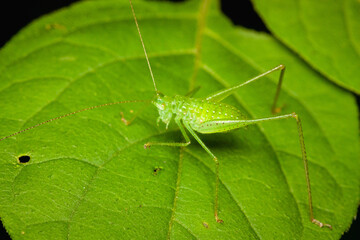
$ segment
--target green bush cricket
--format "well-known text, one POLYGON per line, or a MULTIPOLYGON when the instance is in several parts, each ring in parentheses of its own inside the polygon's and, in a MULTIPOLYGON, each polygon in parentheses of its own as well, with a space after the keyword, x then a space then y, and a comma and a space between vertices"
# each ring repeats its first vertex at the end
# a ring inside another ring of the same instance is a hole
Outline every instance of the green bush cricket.
MULTIPOLYGON (((240 88, 265 76, 276 71, 280 70, 280 75, 272 108, 273 114, 281 112, 277 106, 277 102, 280 92, 285 69, 285 65, 280 65, 245 82, 227 89, 217 92, 205 98, 192 98, 198 89, 194 90, 185 96, 179 96, 171 97, 164 95, 158 91, 142 37, 131 0, 129 0, 134 19, 153 83, 156 95, 151 102, 155 105, 159 112, 158 123, 161 121, 165 123, 167 128, 173 117, 186 142, 149 142, 144 144, 145 149, 155 145, 163 146, 182 147, 188 146, 191 142, 186 130, 190 133, 211 157, 214 161, 216 166, 215 179, 214 215, 217 222, 222 223, 223 221, 218 215, 219 169, 219 163, 218 159, 204 143, 199 137, 196 132, 207 134, 229 131, 250 125, 267 121, 294 118, 297 123, 300 145, 304 166, 307 185, 309 210, 310 221, 322 228, 324 226, 332 228, 330 224, 325 224, 314 218, 313 213, 311 190, 306 153, 301 122, 299 116, 295 113, 288 114, 258 119, 246 119, 239 110, 232 106, 220 102, 240 88)), ((124 103, 137 102, 148 102, 141 100, 123 101, 99 105, 83 109, 50 119, 2 138, 0 140, 1 141, 37 127, 41 125, 85 111, 101 107, 124 103)), ((131 123, 141 111, 138 111, 131 120, 127 121, 123 115, 122 120, 127 126, 131 123)))

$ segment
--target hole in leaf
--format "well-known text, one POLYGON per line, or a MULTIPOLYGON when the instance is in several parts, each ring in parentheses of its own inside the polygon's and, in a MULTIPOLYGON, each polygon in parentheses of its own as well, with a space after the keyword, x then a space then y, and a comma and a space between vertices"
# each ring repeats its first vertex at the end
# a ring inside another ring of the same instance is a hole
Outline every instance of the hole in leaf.
POLYGON ((21 155, 23 156, 19 156, 18 159, 19 163, 24 163, 22 164, 29 162, 30 160, 30 156, 26 155, 21 155))
POLYGON ((164 168, 160 167, 155 167, 153 170, 153 175, 156 175, 164 168))

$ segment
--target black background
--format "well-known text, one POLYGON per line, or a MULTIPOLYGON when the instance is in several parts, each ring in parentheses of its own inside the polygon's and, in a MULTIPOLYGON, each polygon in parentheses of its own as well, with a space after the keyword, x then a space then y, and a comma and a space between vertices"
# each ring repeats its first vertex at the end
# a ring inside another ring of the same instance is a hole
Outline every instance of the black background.
MULTIPOLYGON (((10 1, 3 1, 0 5, 0 27, 1 31, 0 40, 0 48, 14 35, 22 28, 28 24, 33 20, 47 13, 49 13, 57 9, 67 6, 76 1, 74 0, 36 0, 28 1, 12 0, 10 1)), ((269 31, 254 10, 250 1, 251 0, 246 0, 236 1, 237 5, 233 6, 235 1, 227 0, 222 0, 222 11, 232 20, 234 24, 240 25, 260 31, 269 32, 269 31)), ((352 223, 350 230, 341 238, 343 240, 360 239, 360 225, 359 220, 352 223)), ((10 238, 1 224, 0 227, 0 240, 9 240, 10 238)), ((358 213, 357 220, 359 217, 359 211, 358 213)), ((359 104, 359 97, 358 102, 359 104)))

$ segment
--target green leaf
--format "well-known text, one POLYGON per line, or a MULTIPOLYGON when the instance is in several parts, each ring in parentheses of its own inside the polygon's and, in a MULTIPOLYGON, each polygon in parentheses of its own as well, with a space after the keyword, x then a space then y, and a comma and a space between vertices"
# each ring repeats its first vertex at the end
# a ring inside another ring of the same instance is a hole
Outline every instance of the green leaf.
MULTIPOLYGON (((359 145, 357 109, 354 98, 351 94, 332 84, 315 72, 292 52, 270 36, 235 27, 220 13, 216 2, 190 1, 179 3, 134 1, 134 5, 159 90, 169 95, 184 95, 193 87, 202 86, 196 97, 204 97, 217 90, 243 82, 282 63, 288 66, 279 103, 284 105, 283 113, 297 112, 302 120, 309 162, 315 217, 333 226, 333 230, 319 228, 309 221, 306 185, 295 121, 291 119, 264 123, 224 134, 199 135, 220 160, 220 174, 219 215, 224 220, 223 224, 216 223, 214 217, 215 163, 196 141, 185 149, 155 146, 145 151, 142 145, 148 141, 184 141, 174 122, 166 132, 164 124, 156 125, 157 110, 150 104, 129 127, 122 124, 120 111, 129 119, 144 103, 124 104, 85 112, 47 124, 1 142, 0 179, 0 215, 4 225, 13 239, 164 239, 168 237, 177 239, 338 239, 350 225, 359 201, 359 145), (18 157, 24 155, 32 157, 28 163, 18 163, 18 157)), ((122 100, 151 99, 155 94, 128 1, 86 1, 39 19, 20 32, 0 51, 0 135, 4 136, 57 116, 90 106, 122 100)), ((241 89, 226 101, 240 109, 250 118, 269 117, 278 74, 274 74, 241 89)))
POLYGON ((360 4, 358 0, 327 1, 295 0, 284 1, 278 0, 265 1, 263 0, 253 0, 254 6, 264 20, 269 29, 275 34, 277 38, 293 50, 298 53, 301 57, 322 74, 337 84, 360 95, 360 81, 358 76, 360 75, 360 4))

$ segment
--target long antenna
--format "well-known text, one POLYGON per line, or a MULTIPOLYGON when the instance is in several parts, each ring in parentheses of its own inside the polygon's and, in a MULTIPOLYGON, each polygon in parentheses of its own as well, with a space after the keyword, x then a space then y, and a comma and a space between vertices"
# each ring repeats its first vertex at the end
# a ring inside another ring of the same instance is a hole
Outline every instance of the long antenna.
POLYGON ((148 66, 151 76, 154 86, 157 96, 159 96, 159 93, 157 89, 155 81, 152 70, 148 57, 146 50, 145 45, 142 38, 140 30, 135 13, 132 2, 132 0, 129 0, 133 16, 138 32, 141 42, 144 52, 148 66))
POLYGON ((82 109, 69 113, 50 119, 32 126, 14 133, 4 137, 0 139, 0 141, 2 141, 8 138, 15 136, 19 134, 30 130, 40 126, 51 122, 57 120, 67 117, 71 115, 77 114, 86 111, 91 110, 97 108, 119 104, 126 103, 146 102, 150 102, 152 100, 130 100, 126 101, 122 101, 110 103, 107 103, 90 107, 82 109))
MULTIPOLYGON (((79 113, 97 108, 108 106, 125 103, 147 102, 151 102, 151 100, 130 100, 128 101, 122 101, 110 103, 107 103, 99 105, 86 108, 69 113, 50 119, 32 126, 14 133, 9 135, 2 138, 0 138, 0 142, 8 138, 15 136, 19 134, 30 130, 40 126, 51 122, 57 120, 79 113)), ((138 32, 144 52, 148 66, 154 86, 155 91, 157 95, 158 96, 159 96, 159 92, 158 92, 153 74, 146 50, 141 34, 140 30, 135 13, 132 2, 133 1, 129 0, 132 12, 134 19, 138 32)))

